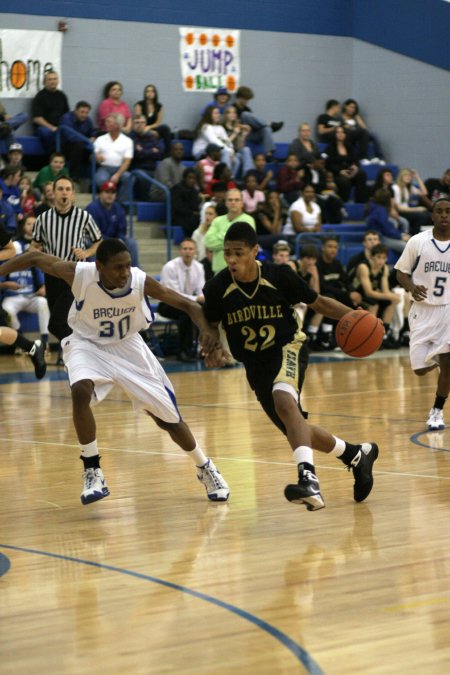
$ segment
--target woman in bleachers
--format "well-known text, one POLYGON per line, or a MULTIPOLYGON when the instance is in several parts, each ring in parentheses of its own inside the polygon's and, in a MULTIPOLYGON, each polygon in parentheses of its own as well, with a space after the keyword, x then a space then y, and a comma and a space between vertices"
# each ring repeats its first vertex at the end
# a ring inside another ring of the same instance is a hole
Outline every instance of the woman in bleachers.
POLYGON ((236 156, 240 162, 239 175, 245 176, 248 171, 254 169, 254 163, 250 148, 245 145, 247 137, 251 130, 249 126, 241 123, 238 117, 236 107, 230 104, 224 111, 222 119, 222 124, 226 131, 229 138, 233 145, 236 156))
POLYGON ((368 144, 366 134, 374 147, 374 156, 371 161, 371 163, 378 164, 385 164, 384 157, 378 138, 369 130, 359 111, 358 103, 353 99, 348 99, 342 104, 341 117, 345 128, 349 130, 352 133, 362 130, 366 132, 363 142, 362 156, 367 159, 368 144))
POLYGON ((303 190, 300 197, 290 206, 286 223, 283 229, 283 235, 295 235, 299 233, 315 233, 320 232, 322 227, 321 210, 315 199, 315 191, 312 185, 306 185, 303 190))
POLYGON ((319 148, 312 138, 312 130, 309 124, 303 121, 298 128, 298 136, 291 143, 289 147, 288 153, 296 155, 301 168, 311 165, 315 156, 319 152, 319 148))
POLYGON ((158 92, 156 88, 153 84, 149 84, 144 88, 143 99, 135 104, 134 109, 135 114, 143 114, 146 118, 146 124, 145 131, 148 133, 156 133, 162 139, 164 146, 164 156, 169 157, 171 153, 171 130, 169 126, 163 123, 164 113, 164 105, 159 101, 158 92))
POLYGON ((409 233, 410 231, 409 223, 407 219, 400 215, 394 197, 394 191, 393 187, 394 183, 394 178, 391 169, 387 168, 383 168, 378 173, 373 188, 373 195, 379 189, 387 189, 391 195, 391 199, 389 211, 389 217, 394 227, 401 230, 402 232, 409 233))
POLYGON ((127 103, 122 100, 123 90, 122 83, 115 81, 110 81, 105 86, 103 91, 104 99, 99 106, 97 116, 99 130, 103 133, 106 133, 105 121, 107 116, 112 113, 119 113, 124 117, 125 123, 121 131, 128 134, 131 130, 132 124, 132 117, 130 109, 127 103))
POLYGON ((359 167, 356 159, 347 140, 347 133, 343 127, 337 127, 334 138, 329 144, 326 151, 327 155, 326 166, 332 172, 336 182, 341 199, 345 202, 349 200, 350 194, 353 187, 355 202, 362 203, 366 203, 368 196, 368 190, 366 184, 367 176, 359 167))
POLYGON ((428 211, 428 207, 431 207, 431 202, 428 197, 426 188, 418 173, 414 170, 405 168, 400 170, 395 184, 392 186, 395 203, 398 210, 399 214, 405 217, 409 223, 409 230, 412 235, 416 234, 420 231, 422 226, 432 225, 431 217, 428 211))
POLYGON ((216 106, 211 106, 205 110, 199 123, 196 129, 196 137, 194 141, 192 150, 194 158, 198 160, 204 155, 206 148, 210 143, 221 147, 221 160, 231 169, 233 176, 238 171, 240 163, 239 159, 235 155, 233 144, 221 122, 220 110, 216 106))

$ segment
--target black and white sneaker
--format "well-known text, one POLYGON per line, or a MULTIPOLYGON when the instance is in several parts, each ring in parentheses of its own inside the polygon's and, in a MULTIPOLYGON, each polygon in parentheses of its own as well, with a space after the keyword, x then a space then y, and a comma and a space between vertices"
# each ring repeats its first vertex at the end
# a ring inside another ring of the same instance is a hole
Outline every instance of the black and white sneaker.
POLYGON ((33 345, 31 349, 28 353, 34 366, 35 373, 36 379, 41 379, 45 376, 46 372, 47 366, 45 359, 45 347, 44 343, 40 340, 35 340, 33 345))
POLYGON ((354 488, 354 501, 361 502, 365 500, 371 492, 373 485, 373 478, 372 471, 373 465, 377 458, 379 453, 378 445, 374 443, 363 443, 358 446, 358 452, 348 466, 348 471, 352 470, 355 479, 354 488))
POLYGON ((310 470, 304 470, 299 473, 299 479, 297 484, 290 484, 286 486, 284 493, 287 500, 293 503, 302 504, 306 505, 307 510, 312 511, 318 510, 325 507, 324 501, 320 492, 320 486, 317 478, 310 470))

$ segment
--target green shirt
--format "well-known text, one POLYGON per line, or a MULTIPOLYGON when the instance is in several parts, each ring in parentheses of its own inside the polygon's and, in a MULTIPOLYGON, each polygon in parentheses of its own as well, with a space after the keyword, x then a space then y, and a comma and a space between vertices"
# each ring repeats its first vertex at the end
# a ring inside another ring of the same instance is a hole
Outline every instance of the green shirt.
POLYGON ((227 214, 219 216, 214 219, 205 235, 204 242, 205 248, 213 251, 212 269, 215 274, 226 267, 223 253, 224 249, 224 241, 225 235, 230 226, 236 222, 244 222, 250 225, 256 230, 254 218, 246 213, 243 213, 231 221, 227 214))
POLYGON ((65 167, 55 174, 51 168, 49 164, 40 170, 35 179, 32 186, 42 189, 45 184, 51 182, 53 183, 55 180, 61 176, 69 176, 69 170, 65 167))

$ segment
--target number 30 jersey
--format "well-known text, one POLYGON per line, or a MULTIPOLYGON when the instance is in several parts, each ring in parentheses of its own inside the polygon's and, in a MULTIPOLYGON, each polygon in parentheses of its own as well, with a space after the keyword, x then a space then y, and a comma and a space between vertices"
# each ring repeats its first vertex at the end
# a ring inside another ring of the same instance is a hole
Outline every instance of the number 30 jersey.
POLYGON ((146 274, 138 268, 131 268, 128 283, 124 288, 111 290, 106 289, 101 283, 95 263, 87 262, 79 262, 76 266, 72 290, 75 299, 69 313, 68 322, 75 335, 99 344, 112 344, 120 342, 148 327, 153 318, 150 306, 144 293, 146 274))
POLYGON ((450 304, 450 241, 441 241, 434 238, 431 229, 413 236, 407 243, 405 248, 396 264, 395 269, 410 275, 414 284, 423 286, 427 288, 427 297, 419 304, 438 305, 450 304))
POLYGON ((318 296, 289 266, 258 262, 258 279, 249 283, 235 282, 228 269, 223 270, 206 284, 203 291, 205 297, 204 312, 207 319, 212 322, 222 322, 232 354, 239 361, 245 363, 264 363, 272 359, 286 344, 295 340, 303 341, 305 337, 299 316, 293 306, 301 302, 309 304, 315 301, 318 296))

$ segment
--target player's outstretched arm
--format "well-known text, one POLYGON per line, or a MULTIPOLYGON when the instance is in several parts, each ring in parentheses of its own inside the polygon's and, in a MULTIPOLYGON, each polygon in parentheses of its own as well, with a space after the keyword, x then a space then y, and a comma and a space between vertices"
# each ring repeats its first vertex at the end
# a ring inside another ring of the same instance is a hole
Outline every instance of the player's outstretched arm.
POLYGON ((55 256, 43 253, 37 249, 32 248, 28 251, 9 260, 2 264, 2 275, 6 275, 12 272, 21 271, 34 266, 39 268, 46 273, 64 280, 71 286, 73 281, 76 263, 68 261, 64 261, 55 256))
POLYGON ((315 301, 309 305, 314 311, 330 318, 338 320, 354 308, 349 307, 332 298, 320 295, 315 301))

